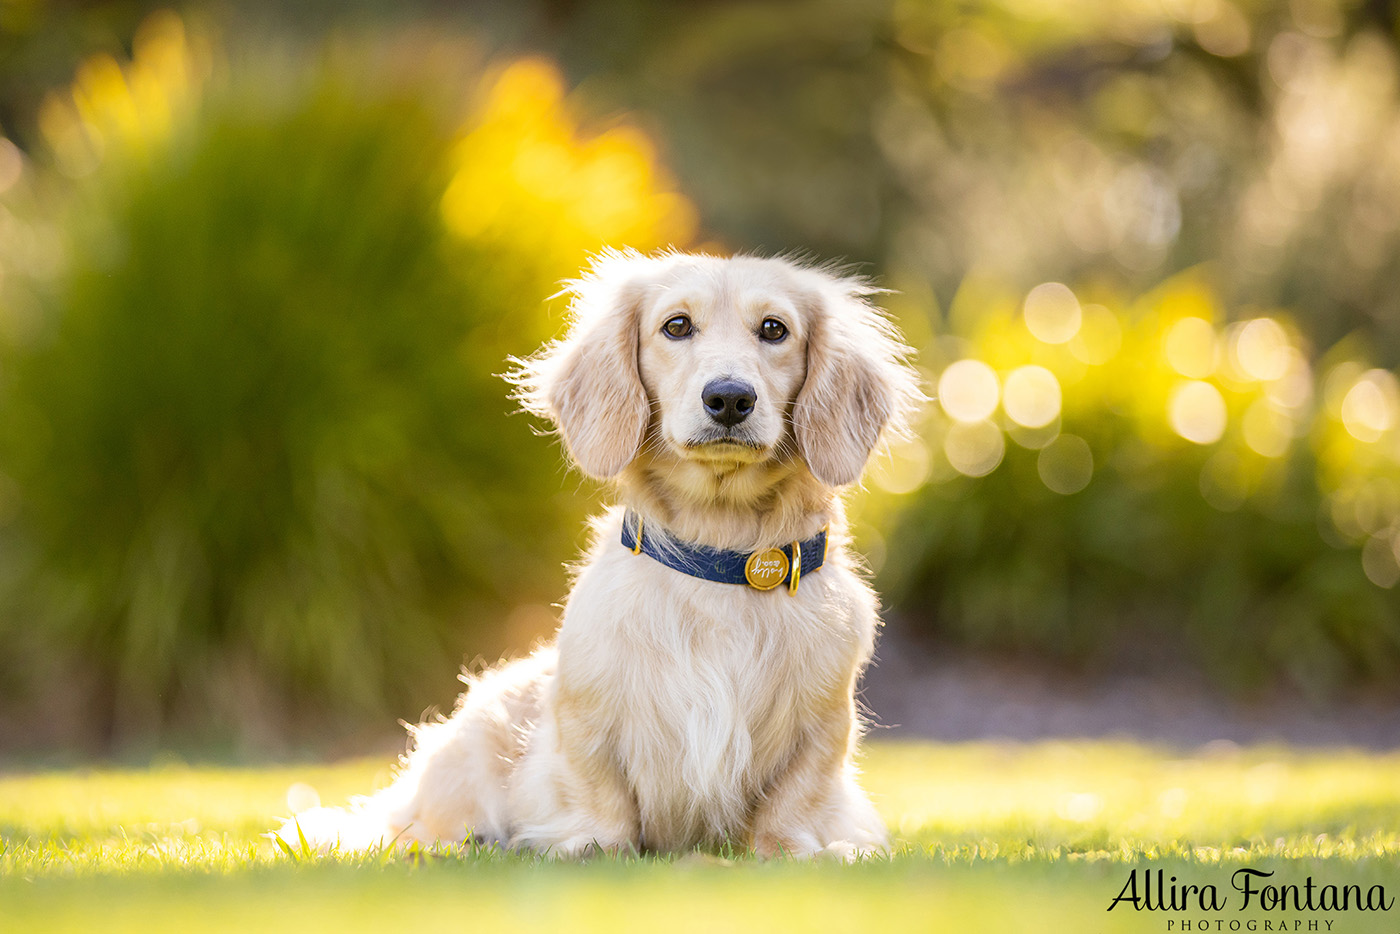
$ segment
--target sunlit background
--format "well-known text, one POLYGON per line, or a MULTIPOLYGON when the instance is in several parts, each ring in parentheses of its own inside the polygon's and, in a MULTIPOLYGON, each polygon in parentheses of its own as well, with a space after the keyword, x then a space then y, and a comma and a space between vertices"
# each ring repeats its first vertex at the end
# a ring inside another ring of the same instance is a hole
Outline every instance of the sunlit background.
POLYGON ((339 741, 450 699, 459 663, 524 650, 549 632, 598 489, 565 470, 557 447, 510 404, 500 372, 562 329, 560 284, 602 246, 810 253, 849 260, 891 292, 884 301, 916 349, 931 403, 915 436, 880 456, 855 506, 857 539, 909 649, 1025 657, 1079 675, 1147 662, 1202 675, 1232 697, 1279 690, 1321 704, 1394 689, 1400 651, 1400 23, 1388 5, 1334 0, 980 0, 976 2, 632 2, 189 4, 0 0, 0 749, 108 753, 165 745, 272 750, 339 741))

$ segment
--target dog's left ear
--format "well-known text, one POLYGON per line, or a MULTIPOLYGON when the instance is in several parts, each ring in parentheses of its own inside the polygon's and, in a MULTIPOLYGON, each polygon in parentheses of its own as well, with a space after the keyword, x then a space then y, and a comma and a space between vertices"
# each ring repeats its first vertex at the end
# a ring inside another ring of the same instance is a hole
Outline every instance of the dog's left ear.
POLYGON ((582 472, 602 480, 616 475, 634 459, 642 443, 649 418, 649 403, 638 372, 638 307, 644 294, 644 282, 633 273, 648 260, 634 254, 609 253, 599 257, 584 277, 569 283, 574 321, 567 336, 528 360, 520 361, 518 369, 506 377, 518 387, 516 395, 528 411, 554 422, 572 459, 582 472))
POLYGON ((813 475, 827 485, 842 486, 856 482, 883 434, 904 432, 908 418, 924 397, 918 386, 916 372, 904 361, 910 352, 891 323, 865 298, 875 291, 858 280, 838 277, 816 270, 806 270, 810 316, 806 378, 795 405, 794 424, 796 442, 813 475))

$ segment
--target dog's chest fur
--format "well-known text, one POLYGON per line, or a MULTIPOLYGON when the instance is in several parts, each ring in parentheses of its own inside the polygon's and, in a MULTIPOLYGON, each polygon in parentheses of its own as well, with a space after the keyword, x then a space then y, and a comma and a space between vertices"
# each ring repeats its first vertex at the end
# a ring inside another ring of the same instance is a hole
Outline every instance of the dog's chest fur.
POLYGON ((682 849, 698 844, 744 843, 754 806, 769 783, 805 742, 805 733, 830 718, 832 706, 850 704, 852 674, 870 653, 874 632, 874 598, 838 555, 802 582, 795 596, 783 588, 767 592, 692 578, 625 549, 612 537, 603 540, 575 585, 561 632, 560 696, 589 707, 639 809, 643 845, 660 850, 682 849))

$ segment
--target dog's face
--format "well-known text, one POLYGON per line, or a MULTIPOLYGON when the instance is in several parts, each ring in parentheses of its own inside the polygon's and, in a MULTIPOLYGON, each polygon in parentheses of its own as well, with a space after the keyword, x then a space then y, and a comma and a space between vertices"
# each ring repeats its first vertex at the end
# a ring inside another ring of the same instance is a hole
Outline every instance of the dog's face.
POLYGON ((573 283, 575 323, 567 338, 523 364, 514 377, 527 408, 555 422, 577 466, 597 478, 614 477, 641 457, 668 469, 703 467, 713 472, 760 472, 778 462, 805 467, 819 482, 835 487, 855 482, 883 431, 903 419, 919 396, 913 371, 901 361, 907 350, 878 311, 863 299, 871 291, 858 281, 777 259, 666 254, 656 257, 611 253, 597 260, 587 276, 573 283))
POLYGON ((638 310, 638 373, 652 407, 654 440, 676 457, 712 464, 719 468, 760 462, 778 456, 780 445, 792 436, 791 412, 806 375, 807 310, 789 284, 760 266, 722 282, 697 267, 677 269, 664 288, 654 289, 638 310))

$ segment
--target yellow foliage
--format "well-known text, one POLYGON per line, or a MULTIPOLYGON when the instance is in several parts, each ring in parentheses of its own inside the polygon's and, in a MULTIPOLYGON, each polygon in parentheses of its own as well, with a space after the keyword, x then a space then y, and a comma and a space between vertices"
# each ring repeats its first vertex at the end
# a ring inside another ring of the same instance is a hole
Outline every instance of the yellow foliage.
MULTIPOLYGON (((962 475, 982 476, 997 468, 1007 447, 993 435, 1003 431, 1020 446, 1044 452, 1065 429, 1095 436, 1109 413, 1125 420, 1151 457, 1169 456, 1199 445, 1221 455, 1203 468, 1202 492, 1215 507, 1234 510, 1252 492, 1275 485, 1286 468, 1284 456, 1307 431, 1314 381, 1295 326, 1279 311, 1231 322, 1205 271, 1191 268, 1134 301, 1108 293, 1094 296, 1102 303, 1082 305, 1073 291, 1055 282, 1035 287, 1019 309, 1003 283, 970 275, 954 300, 944 352, 965 360, 945 359, 943 375, 935 377, 940 404, 932 409, 923 436, 934 448, 898 453, 875 473, 876 487, 899 492, 962 475), (961 406, 967 392, 960 380, 974 360, 985 373, 985 406, 974 411, 961 406), (951 427, 957 421, 978 422, 976 435, 951 427), (1030 321, 1032 309, 1043 318, 1057 309, 1063 321, 1030 321), (1036 298, 1058 302, 1057 308, 1030 308, 1036 298), (1043 332, 1052 325, 1064 333, 1043 332)), ((1375 422, 1386 395, 1377 389, 1377 402, 1363 412, 1375 422)))
POLYGON ((1077 299, 1064 286, 1051 282, 1032 289, 1019 311, 1008 287, 992 277, 970 274, 952 303, 949 334, 931 343, 938 403, 931 407, 920 437, 885 454, 871 475, 877 489, 903 495, 928 484, 988 475, 999 469, 1012 443, 1039 452, 1040 477, 1053 492, 1071 495, 1095 483, 1095 473, 1113 457, 1131 468, 1173 460, 1198 473, 1199 494, 1214 509, 1231 513, 1255 496, 1266 502, 1277 496, 1298 453, 1314 461, 1325 536, 1337 546, 1363 546, 1363 567, 1370 581, 1383 588, 1400 587, 1400 376, 1355 360, 1357 348, 1340 346, 1315 370, 1299 329, 1284 309, 1227 309, 1203 267, 1183 271, 1136 300, 1096 294, 1099 304, 1080 305, 1080 319, 1065 315, 1067 341, 1029 320, 1031 299, 1048 289, 1069 312, 1077 299), (1058 438, 1075 438, 1077 432, 1090 441, 1085 483, 1062 484, 1046 462, 1058 438), (1131 442, 1115 441, 1113 422, 1127 429, 1131 442))
POLYGON ((40 128, 61 169, 74 177, 93 171, 110 149, 137 156, 148 154, 170 137, 178 112, 195 100, 208 75, 209 57, 205 43, 188 35, 180 17, 168 11, 158 11, 146 19, 135 36, 133 61, 125 67, 106 54, 95 55, 80 66, 72 86, 65 92, 51 92, 43 102, 39 116, 40 128))
POLYGON ((442 200, 442 215, 449 230, 461 237, 527 238, 530 245, 571 262, 606 244, 624 244, 643 249, 685 244, 694 236, 696 211, 684 197, 669 190, 649 139, 635 128, 620 125, 591 138, 583 137, 572 119, 562 77, 553 65, 537 57, 515 61, 485 83, 484 106, 474 126, 466 132, 454 151, 454 173, 442 200))
MULTIPOLYGON (((690 243, 696 228, 696 211, 660 168, 653 143, 639 130, 624 123, 587 137, 576 126, 562 76, 552 62, 527 57, 509 64, 483 81, 481 108, 455 147, 441 207, 446 228, 458 237, 513 240, 563 270, 577 267, 586 254, 607 245, 625 245, 644 250, 690 243)), ((181 111, 197 101, 208 77, 210 56, 206 42, 188 32, 178 15, 163 10, 148 17, 135 38, 133 60, 125 66, 107 54, 93 56, 81 65, 70 88, 48 95, 39 114, 40 128, 60 168, 71 176, 87 175, 113 153, 144 158, 169 139, 181 111)))

